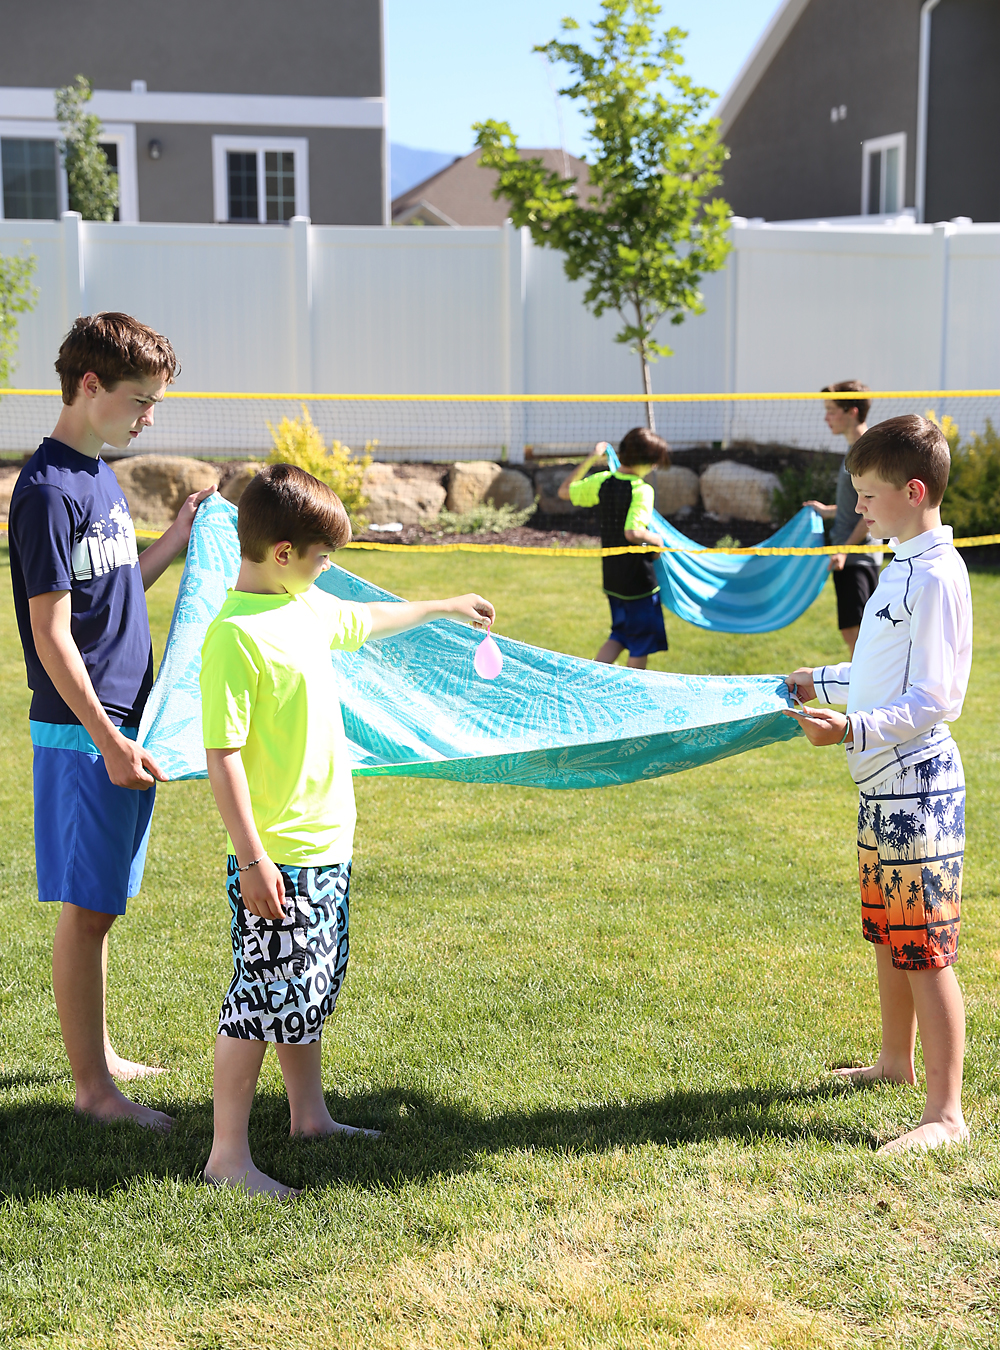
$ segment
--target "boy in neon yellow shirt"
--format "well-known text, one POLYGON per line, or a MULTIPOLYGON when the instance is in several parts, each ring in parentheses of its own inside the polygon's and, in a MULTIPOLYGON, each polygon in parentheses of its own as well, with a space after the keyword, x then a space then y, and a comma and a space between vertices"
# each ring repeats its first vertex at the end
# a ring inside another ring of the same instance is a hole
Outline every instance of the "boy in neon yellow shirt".
MULTIPOLYGON (((661 537, 649 529, 654 509, 654 489, 643 480, 654 467, 669 465, 669 448, 665 440, 646 428, 634 428, 622 438, 618 451, 620 470, 590 473, 591 468, 605 458, 604 442, 558 486, 558 497, 583 507, 599 506, 601 545, 605 549, 644 545, 663 546, 661 537)), ((613 664, 624 649, 628 651, 627 666, 645 670, 648 655, 668 648, 653 553, 622 554, 603 557, 603 583, 611 611, 611 632, 594 657, 597 662, 613 664)))
POLYGON ((325 485, 291 464, 264 468, 244 491, 237 516, 243 563, 235 586, 206 634, 202 656, 203 726, 210 782, 229 837, 228 882, 235 970, 221 1013, 215 1052, 215 1136, 204 1179, 215 1184, 240 1184, 252 1193, 286 1197, 290 1189, 258 1170, 250 1155, 247 1135, 250 1107, 268 1041, 275 1044, 291 1107, 291 1134, 311 1137, 358 1132, 331 1119, 321 1085, 321 1033, 344 979, 348 958, 348 897, 356 812, 348 751, 330 658, 331 649, 356 650, 370 637, 391 636, 440 617, 481 625, 494 617, 493 605, 474 594, 438 601, 362 605, 341 602, 312 584, 329 565, 329 554, 350 540, 350 522, 338 497, 325 485))

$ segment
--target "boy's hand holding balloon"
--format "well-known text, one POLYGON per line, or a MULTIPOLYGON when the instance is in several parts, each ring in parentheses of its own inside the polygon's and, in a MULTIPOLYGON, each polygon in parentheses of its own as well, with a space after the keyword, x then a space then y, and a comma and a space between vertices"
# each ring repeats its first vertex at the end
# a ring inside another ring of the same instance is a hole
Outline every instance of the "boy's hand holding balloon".
POLYGON ((487 634, 477 648, 474 659, 474 667, 476 672, 481 678, 488 679, 496 678, 501 672, 503 664, 502 653, 491 635, 490 631, 492 620, 486 622, 487 634))

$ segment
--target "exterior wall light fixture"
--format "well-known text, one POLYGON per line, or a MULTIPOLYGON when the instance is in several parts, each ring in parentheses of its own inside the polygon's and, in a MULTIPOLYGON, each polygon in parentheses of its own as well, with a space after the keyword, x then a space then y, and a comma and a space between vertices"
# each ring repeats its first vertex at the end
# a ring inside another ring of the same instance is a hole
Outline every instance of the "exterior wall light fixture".
POLYGON ((147 149, 150 159, 157 160, 162 156, 162 143, 157 139, 151 139, 148 143, 147 149))

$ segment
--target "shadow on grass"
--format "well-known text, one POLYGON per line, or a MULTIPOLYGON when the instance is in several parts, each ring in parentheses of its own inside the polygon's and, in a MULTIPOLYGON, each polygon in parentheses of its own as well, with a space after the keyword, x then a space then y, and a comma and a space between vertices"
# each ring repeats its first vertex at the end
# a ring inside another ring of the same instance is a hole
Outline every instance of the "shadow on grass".
MULTIPOLYGON (((345 1185, 395 1188, 409 1181, 476 1170, 486 1156, 512 1149, 583 1155, 653 1143, 667 1147, 712 1140, 811 1140, 873 1148, 880 1142, 868 1131, 815 1115, 801 1120, 802 1108, 851 1093, 851 1088, 825 1084, 808 1089, 768 1088, 674 1092, 656 1100, 496 1113, 489 1116, 459 1104, 402 1089, 344 1097, 326 1094, 332 1114, 342 1122, 382 1129, 383 1139, 288 1140, 288 1105, 282 1093, 258 1093, 251 1122, 251 1147, 258 1166, 290 1184, 310 1186, 345 1185)), ((16 1104, 0 1110, 0 1194, 25 1198, 67 1190, 101 1193, 142 1178, 189 1180, 197 1178, 207 1158, 212 1136, 212 1103, 176 1105, 167 1100, 153 1104, 175 1116, 175 1128, 166 1138, 122 1122, 105 1127, 76 1117, 67 1106, 16 1104)))
POLYGON ((0 1091, 26 1087, 43 1086, 59 1081, 60 1075, 49 1072, 34 1072, 0 1071, 0 1091))

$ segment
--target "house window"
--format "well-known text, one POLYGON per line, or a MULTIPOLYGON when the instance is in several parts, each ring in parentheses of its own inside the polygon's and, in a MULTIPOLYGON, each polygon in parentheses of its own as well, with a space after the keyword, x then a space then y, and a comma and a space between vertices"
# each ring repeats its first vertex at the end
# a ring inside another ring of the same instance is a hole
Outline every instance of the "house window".
POLYGON ((215 216, 219 222, 286 223, 295 215, 308 215, 308 142, 304 140, 214 136, 213 141, 213 161, 215 185, 215 216))
POLYGON ((59 214, 59 167, 55 141, 30 138, 4 138, 0 139, 0 167, 2 171, 3 217, 7 219, 57 219, 59 214))
POLYGON ((265 186, 265 214, 268 222, 285 222, 295 215, 295 192, 294 151, 264 151, 265 186))
POLYGON ((113 217, 114 221, 120 221, 121 217, 120 210, 120 184, 119 180, 118 143, 113 141, 101 141, 100 147, 106 158, 109 167, 119 187, 119 204, 115 209, 113 217))
POLYGON ((228 197, 228 220, 233 221, 259 221, 259 207, 257 173, 257 152, 229 151, 227 155, 228 197))
POLYGON ((863 165, 861 214, 865 215, 894 214, 904 210, 906 137, 905 132, 893 135, 862 141, 863 165))
MULTIPOLYGON (((58 148, 59 128, 55 120, 0 119, 0 219, 56 219, 69 208, 66 172, 58 148)), ((119 206, 113 218, 127 223, 138 221, 138 189, 135 147, 135 125, 106 122, 101 131, 100 146, 118 180, 119 206)))

